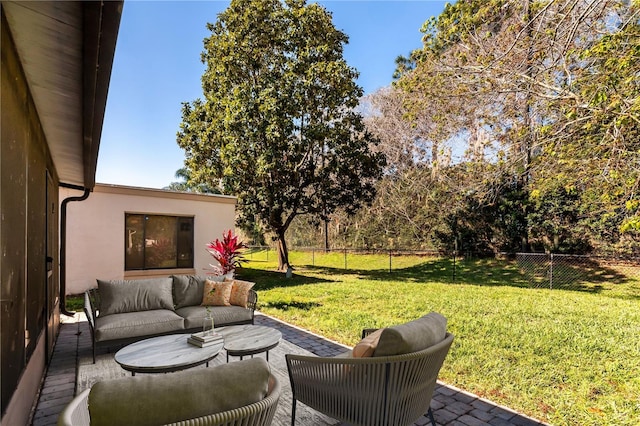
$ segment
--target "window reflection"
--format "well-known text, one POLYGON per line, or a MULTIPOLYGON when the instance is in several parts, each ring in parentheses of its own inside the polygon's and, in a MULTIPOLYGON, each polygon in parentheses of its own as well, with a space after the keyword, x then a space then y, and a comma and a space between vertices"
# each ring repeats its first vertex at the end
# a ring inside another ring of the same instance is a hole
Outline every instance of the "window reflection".
POLYGON ((125 214, 125 270, 187 268, 193 267, 193 217, 185 217, 136 214, 125 214))

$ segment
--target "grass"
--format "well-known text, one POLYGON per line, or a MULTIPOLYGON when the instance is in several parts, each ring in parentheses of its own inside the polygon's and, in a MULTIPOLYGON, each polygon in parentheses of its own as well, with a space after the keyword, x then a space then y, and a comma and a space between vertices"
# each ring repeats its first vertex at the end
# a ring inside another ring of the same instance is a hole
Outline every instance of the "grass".
POLYGON ((449 319, 448 327, 456 338, 440 374, 441 380, 544 421, 559 425, 640 425, 640 282, 626 275, 622 285, 619 279, 623 272, 617 271, 615 280, 610 280, 606 272, 595 284, 582 276, 574 290, 528 288, 531 276, 515 263, 492 260, 458 262, 456 283, 452 283, 450 261, 417 257, 393 258, 393 272, 389 273, 389 257, 382 255, 348 255, 349 270, 344 270, 344 253, 314 254, 292 252, 290 258, 292 265, 308 265, 296 268, 291 280, 274 271, 276 266, 273 252, 267 262, 266 253, 255 253, 240 274, 242 278, 256 281, 260 311, 345 344, 354 345, 358 340, 362 328, 387 326, 411 320, 432 311, 439 311, 449 319))
POLYGON ((67 296, 65 301, 66 305, 65 306, 68 311, 73 312, 82 312, 83 309, 84 299, 82 295, 74 295, 72 296, 67 296))

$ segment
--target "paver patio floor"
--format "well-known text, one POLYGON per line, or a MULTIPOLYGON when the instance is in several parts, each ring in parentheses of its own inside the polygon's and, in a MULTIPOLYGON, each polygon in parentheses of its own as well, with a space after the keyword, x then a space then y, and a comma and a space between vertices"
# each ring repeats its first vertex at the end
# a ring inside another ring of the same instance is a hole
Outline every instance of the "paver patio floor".
MULTIPOLYGON (((32 426, 44 426, 55 425, 62 409, 74 398, 77 369, 77 361, 80 354, 91 354, 91 342, 89 326, 84 314, 78 314, 73 318, 62 316, 60 332, 32 419, 32 426)), ((443 426, 533 426, 546 424, 456 388, 439 382, 435 390, 431 405, 437 424, 443 426)), ((333 356, 350 348, 304 330, 256 312, 255 324, 270 326, 280 330, 284 339, 319 356, 333 356)), ((421 426, 430 424, 426 414, 414 424, 421 426)))

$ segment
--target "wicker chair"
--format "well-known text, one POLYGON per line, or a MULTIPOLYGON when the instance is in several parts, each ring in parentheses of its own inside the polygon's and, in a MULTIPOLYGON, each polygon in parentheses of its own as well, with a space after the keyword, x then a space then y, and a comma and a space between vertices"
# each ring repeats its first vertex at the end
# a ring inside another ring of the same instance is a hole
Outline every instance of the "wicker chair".
POLYGON ((349 357, 336 357, 332 358, 294 355, 290 354, 286 356, 293 395, 292 410, 292 425, 295 425, 296 400, 308 406, 336 419, 354 425, 371 426, 375 425, 396 426, 412 424, 425 413, 429 414, 431 422, 435 424, 430 408, 430 403, 440 369, 453 341, 453 335, 446 333, 444 340, 423 350, 406 354, 382 357, 353 358, 349 357))
MULTIPOLYGON (((184 420, 168 424, 172 426, 236 426, 271 425, 281 393, 281 385, 274 375, 270 374, 268 382, 268 390, 264 399, 254 403, 230 410, 184 420)), ((75 397, 65 408, 58 419, 58 426, 85 426, 90 424, 90 415, 88 407, 89 396, 91 389, 87 389, 75 397)), ((136 377, 129 377, 126 379, 136 379, 136 377)), ((216 368, 214 367, 205 370, 211 370, 216 368)), ((237 364, 245 362, 240 360, 237 364)), ((202 388, 197 391, 202 392, 202 388)), ((162 377, 167 375, 158 375, 162 377)))

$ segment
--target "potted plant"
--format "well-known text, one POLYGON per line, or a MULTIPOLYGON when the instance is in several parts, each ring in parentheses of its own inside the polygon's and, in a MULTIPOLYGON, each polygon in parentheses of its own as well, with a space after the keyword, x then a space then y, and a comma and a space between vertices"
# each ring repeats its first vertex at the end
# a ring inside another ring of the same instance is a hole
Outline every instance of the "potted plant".
POLYGON ((215 275, 223 275, 232 279, 236 268, 238 268, 244 260, 240 252, 247 247, 242 241, 239 241, 237 236, 233 235, 231 230, 228 231, 223 233, 223 237, 222 241, 217 239, 207 244, 207 251, 212 255, 219 265, 209 265, 213 268, 215 275))

